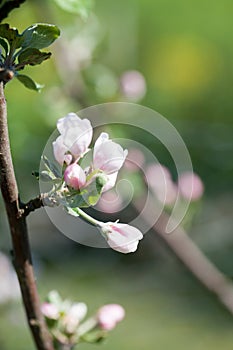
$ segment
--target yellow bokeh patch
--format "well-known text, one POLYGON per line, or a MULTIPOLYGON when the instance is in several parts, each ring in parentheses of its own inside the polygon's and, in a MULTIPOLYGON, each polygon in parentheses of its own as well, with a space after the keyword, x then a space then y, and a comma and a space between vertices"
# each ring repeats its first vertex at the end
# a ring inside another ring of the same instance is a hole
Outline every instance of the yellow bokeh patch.
POLYGON ((163 39, 152 48, 150 52, 146 56, 146 67, 148 71, 149 84, 160 90, 178 95, 183 94, 181 95, 187 96, 187 94, 199 92, 204 90, 215 81, 221 70, 221 58, 220 54, 214 46, 209 43, 197 38, 183 37, 169 37, 163 39))

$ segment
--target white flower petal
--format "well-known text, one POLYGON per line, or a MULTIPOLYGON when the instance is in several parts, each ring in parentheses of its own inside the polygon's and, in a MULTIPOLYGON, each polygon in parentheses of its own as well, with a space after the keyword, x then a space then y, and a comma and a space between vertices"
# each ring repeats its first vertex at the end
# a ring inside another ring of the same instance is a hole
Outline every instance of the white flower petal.
POLYGON ((64 137, 60 136, 53 142, 53 150, 54 156, 57 161, 60 165, 63 165, 65 158, 65 154, 68 150, 68 148, 64 145, 63 138, 64 137))
POLYGON ((122 166, 128 153, 128 151, 123 149, 120 145, 108 139, 106 135, 102 133, 95 143, 93 157, 93 164, 95 169, 100 169, 106 173, 107 174, 111 174, 117 172, 122 166))
POLYGON ((136 251, 139 241, 143 238, 143 234, 136 228, 127 224, 118 223, 114 223, 108 222, 110 223, 104 223, 101 228, 103 234, 107 241, 107 242, 111 248, 117 251, 124 253, 128 253, 136 251))

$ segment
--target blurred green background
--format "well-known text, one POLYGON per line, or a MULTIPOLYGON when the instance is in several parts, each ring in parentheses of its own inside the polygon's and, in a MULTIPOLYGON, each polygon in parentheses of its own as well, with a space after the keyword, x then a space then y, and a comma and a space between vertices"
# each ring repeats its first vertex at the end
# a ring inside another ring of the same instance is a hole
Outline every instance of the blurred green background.
MULTIPOLYGON (((57 24, 62 32, 61 39, 50 48, 53 53, 52 59, 33 69, 27 68, 31 76, 45 87, 40 94, 27 90, 15 79, 6 86, 6 94, 8 103, 9 123, 13 156, 22 199, 26 200, 39 193, 38 185, 31 172, 38 169, 40 157, 48 138, 55 127, 57 119, 71 111, 76 111, 93 104, 112 101, 129 101, 120 89, 120 78, 126 70, 139 70, 145 78, 147 89, 145 96, 137 102, 156 110, 167 118, 177 129, 183 138, 190 152, 194 168, 204 181, 205 193, 201 209, 195 219, 190 235, 211 260, 229 277, 233 276, 232 250, 233 246, 232 226, 233 130, 233 68, 232 23, 233 1, 201 0, 188 2, 183 0, 97 0, 93 13, 85 24, 78 16, 62 12, 53 1, 28 1, 18 10, 14 10, 6 21, 21 31, 32 23, 45 22, 57 24)), ((233 318, 208 291, 204 289, 159 238, 153 233, 147 235, 134 255, 123 256, 111 250, 90 248, 78 245, 56 231, 44 212, 40 210, 30 216, 30 235, 38 280, 38 285, 42 298, 50 289, 58 289, 62 296, 88 302, 91 312, 104 303, 118 302, 126 308, 127 318, 111 335, 104 345, 104 349, 141 349, 178 350, 232 349, 233 335, 233 318)), ((0 350, 26 350, 33 349, 31 338, 26 328, 21 304, 0 305, 0 350)), ((1 201, 1 232, 0 249, 6 252, 10 251, 10 240, 3 205, 1 201)), ((172 169, 168 154, 159 150, 159 160, 172 169)), ((84 349, 99 348, 100 345, 83 345, 84 349)))

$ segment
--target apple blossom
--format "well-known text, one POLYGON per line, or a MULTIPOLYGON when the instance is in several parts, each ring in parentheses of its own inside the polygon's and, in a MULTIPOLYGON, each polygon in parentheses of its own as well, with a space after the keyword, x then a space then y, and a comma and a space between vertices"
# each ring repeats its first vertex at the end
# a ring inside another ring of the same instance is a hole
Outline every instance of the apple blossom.
POLYGON ((183 198, 193 201, 200 199, 202 197, 204 190, 204 186, 202 181, 198 175, 192 172, 186 172, 182 174, 181 174, 178 180, 178 187, 183 198))
POLYGON ((96 141, 94 146, 93 161, 93 165, 94 169, 98 170, 102 170, 104 172, 109 175, 118 172, 122 166, 129 151, 123 149, 120 145, 116 143, 109 139, 109 135, 106 133, 102 133, 96 141))
POLYGON ((85 173, 81 167, 78 164, 74 163, 66 167, 64 174, 64 179, 67 185, 77 190, 83 187, 86 183, 86 177, 85 173))
POLYGON ((103 306, 98 310, 97 315, 97 321, 100 328, 104 330, 109 331, 115 328, 116 324, 123 320, 125 316, 125 312, 124 308, 120 305, 116 304, 108 304, 103 306))
POLYGON ((63 322, 65 326, 67 332, 71 334, 75 332, 80 323, 84 318, 86 316, 87 310, 87 306, 85 303, 79 302, 81 303, 75 303, 71 305, 70 309, 68 309, 63 322))
POLYGON ((65 156, 68 151, 76 161, 87 152, 92 139, 93 131, 90 121, 87 119, 82 119, 78 117, 75 113, 70 113, 57 121, 57 128, 61 135, 53 142, 53 149, 55 158, 61 166, 65 160, 66 162, 65 156))
POLYGON ((115 250, 122 253, 129 253, 134 252, 138 249, 137 248, 139 241, 143 238, 143 234, 136 228, 127 224, 120 223, 116 222, 109 222, 105 223, 100 223, 99 226, 100 230, 107 242, 110 247, 115 250))

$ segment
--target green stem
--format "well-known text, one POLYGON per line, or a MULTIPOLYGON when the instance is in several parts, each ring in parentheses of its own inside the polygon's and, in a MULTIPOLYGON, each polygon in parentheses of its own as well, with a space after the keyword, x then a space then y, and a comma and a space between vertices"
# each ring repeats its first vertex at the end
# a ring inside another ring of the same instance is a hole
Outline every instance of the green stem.
POLYGON ((81 218, 86 222, 87 222, 92 225, 97 227, 101 227, 103 223, 95 219, 89 215, 81 209, 79 208, 75 208, 75 211, 80 217, 81 218))

